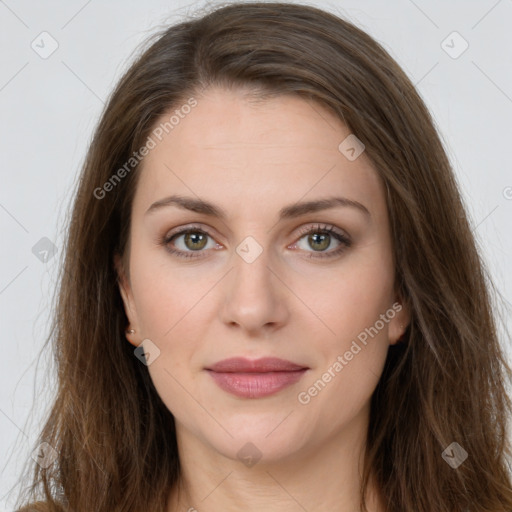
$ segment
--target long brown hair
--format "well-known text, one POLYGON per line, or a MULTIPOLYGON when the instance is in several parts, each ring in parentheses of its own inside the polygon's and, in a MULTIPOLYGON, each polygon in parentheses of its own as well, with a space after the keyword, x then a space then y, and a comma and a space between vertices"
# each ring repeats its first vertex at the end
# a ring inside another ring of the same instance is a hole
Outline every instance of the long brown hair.
POLYGON ((365 145, 367 154, 385 184, 396 265, 396 286, 413 315, 403 343, 389 349, 384 371, 372 398, 361 500, 373 475, 388 511, 445 512, 458 510, 512 512, 512 490, 507 461, 511 454, 507 428, 512 405, 505 391, 512 374, 499 343, 492 283, 479 254, 451 166, 427 108, 407 76, 385 50, 367 34, 343 19, 311 6, 282 3, 232 3, 166 28, 155 36, 118 83, 105 108, 81 171, 70 221, 51 337, 58 373, 57 395, 39 439, 57 450, 57 460, 45 470, 34 464, 31 487, 21 504, 40 501, 26 510, 89 512, 164 511, 168 494, 180 475, 173 417, 157 394, 145 366, 139 363, 124 335, 127 322, 119 292, 114 255, 126 257, 131 205, 140 164, 126 167, 128 160, 146 143, 156 120, 211 85, 250 88, 257 96, 293 94, 331 109, 365 145), (468 458, 455 469, 441 455, 454 441, 468 453, 468 458), (111 179, 124 166, 121 180, 111 179))

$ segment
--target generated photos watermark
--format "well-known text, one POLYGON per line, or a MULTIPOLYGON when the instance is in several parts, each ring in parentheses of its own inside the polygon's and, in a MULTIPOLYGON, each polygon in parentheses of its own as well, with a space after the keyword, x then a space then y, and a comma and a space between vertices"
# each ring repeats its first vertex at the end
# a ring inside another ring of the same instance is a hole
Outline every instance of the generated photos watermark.
POLYGON ((145 143, 138 151, 134 151, 129 159, 100 187, 94 189, 93 194, 95 198, 101 200, 120 183, 122 179, 126 177, 157 145, 157 143, 162 141, 164 134, 168 134, 191 112, 193 107, 197 106, 198 102, 195 98, 191 97, 179 109, 175 109, 173 115, 170 116, 168 121, 160 123, 157 127, 152 130, 145 143))
POLYGON ((305 405, 309 404, 312 398, 318 395, 326 386, 330 382, 352 361, 357 354, 359 354, 369 341, 369 337, 373 339, 397 313, 401 311, 403 307, 400 303, 396 302, 383 314, 381 314, 379 319, 370 327, 359 333, 356 340, 353 340, 349 349, 342 355, 338 355, 336 359, 315 383, 305 391, 301 391, 297 397, 300 404, 305 405))

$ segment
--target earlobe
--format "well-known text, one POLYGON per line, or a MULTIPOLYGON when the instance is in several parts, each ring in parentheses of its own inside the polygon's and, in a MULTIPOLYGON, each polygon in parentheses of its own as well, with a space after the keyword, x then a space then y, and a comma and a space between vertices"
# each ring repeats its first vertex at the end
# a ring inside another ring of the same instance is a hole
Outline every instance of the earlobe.
POLYGON ((390 345, 395 345, 404 341, 404 335, 408 328, 411 318, 410 309, 407 303, 399 297, 393 305, 393 309, 396 313, 394 319, 390 322, 389 335, 389 341, 390 345))
POLYGON ((137 319, 130 284, 126 274, 122 260, 120 256, 117 253, 114 257, 114 264, 117 275, 117 282, 120 294, 123 302, 125 313, 129 322, 129 326, 126 328, 125 335, 128 341, 134 346, 138 346, 137 340, 135 340, 134 336, 137 330, 137 319))

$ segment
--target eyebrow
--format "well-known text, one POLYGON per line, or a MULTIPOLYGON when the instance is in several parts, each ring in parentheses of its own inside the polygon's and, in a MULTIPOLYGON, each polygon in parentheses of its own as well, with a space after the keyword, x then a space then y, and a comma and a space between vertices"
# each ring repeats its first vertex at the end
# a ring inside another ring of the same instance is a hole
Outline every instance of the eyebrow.
MULTIPOLYGON (((298 203, 292 204, 282 208, 279 212, 279 220, 283 220, 295 218, 303 215, 337 207, 348 207, 356 209, 370 219, 371 215, 369 211, 362 203, 343 197, 331 197, 328 198, 298 203)), ((165 207, 174 206, 186 210, 225 220, 227 219, 227 213, 224 209, 205 200, 177 195, 172 195, 154 202, 147 210, 145 215, 150 214, 165 207)))

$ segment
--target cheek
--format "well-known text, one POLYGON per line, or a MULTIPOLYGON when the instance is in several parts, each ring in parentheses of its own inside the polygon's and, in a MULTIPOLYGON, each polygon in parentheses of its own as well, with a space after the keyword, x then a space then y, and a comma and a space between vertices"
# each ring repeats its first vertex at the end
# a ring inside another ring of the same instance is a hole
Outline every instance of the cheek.
POLYGON ((300 404, 328 431, 335 432, 340 426, 349 422, 359 414, 362 408, 366 407, 380 379, 389 347, 388 332, 388 323, 380 319, 383 314, 389 323, 393 312, 389 307, 388 294, 377 287, 379 283, 368 281, 373 285, 366 288, 361 280, 346 281, 338 293, 331 295, 333 302, 315 303, 323 314, 322 319, 335 334, 322 335, 319 339, 324 340, 316 346, 319 363, 301 388, 302 395, 297 397, 300 404))
POLYGON ((141 327, 142 334, 146 337, 162 340, 174 337, 174 333, 186 324, 190 324, 189 314, 201 299, 207 289, 205 279, 190 271, 184 271, 176 267, 171 268, 164 259, 163 263, 161 257, 156 258, 147 253, 133 259, 132 276, 132 286, 138 320, 141 327))
POLYGON ((144 261, 140 260, 134 263, 132 284, 142 337, 148 338, 158 347, 159 355, 148 367, 149 374, 159 395, 171 413, 180 418, 193 414, 194 404, 185 390, 191 388, 191 368, 199 364, 193 359, 200 350, 200 341, 204 339, 203 326, 201 322, 201 306, 205 306, 201 300, 205 292, 204 286, 190 276, 185 277, 176 270, 153 264, 144 265, 144 261))
POLYGON ((313 309, 324 325, 319 323, 318 338, 326 341, 317 345, 319 364, 303 390, 308 393, 311 399, 325 416, 327 421, 339 419, 340 414, 345 418, 349 417, 369 399, 381 375, 389 347, 388 332, 389 324, 396 315, 392 307, 393 291, 393 277, 391 259, 384 250, 379 251, 374 244, 371 252, 361 253, 345 265, 338 272, 330 274, 324 286, 322 279, 317 283, 316 292, 310 298, 313 309), (339 404, 343 411, 332 407, 332 404, 339 404))
MULTIPOLYGON (((323 336, 337 344, 340 349, 361 333, 375 324, 384 313, 391 307, 393 298, 394 278, 390 258, 386 257, 386 252, 374 250, 371 254, 359 254, 348 260, 335 271, 326 273, 321 276, 311 276, 300 281, 301 285, 296 287, 297 295, 307 297, 307 303, 311 304, 311 311, 324 323, 323 336), (315 287, 310 286, 314 279, 315 287)), ((384 326, 379 325, 379 330, 386 334, 388 325, 386 322, 384 326)))
POLYGON ((343 356, 344 364, 338 361, 339 367, 334 364, 335 359, 324 368, 319 371, 305 386, 300 397, 300 402, 303 414, 309 417, 315 418, 315 422, 321 425, 324 430, 330 432, 337 432, 342 426, 346 425, 359 416, 362 410, 369 406, 370 399, 379 381, 385 359, 386 351, 382 344, 376 343, 374 345, 364 348, 349 361, 345 359, 344 352, 338 355, 343 356))

